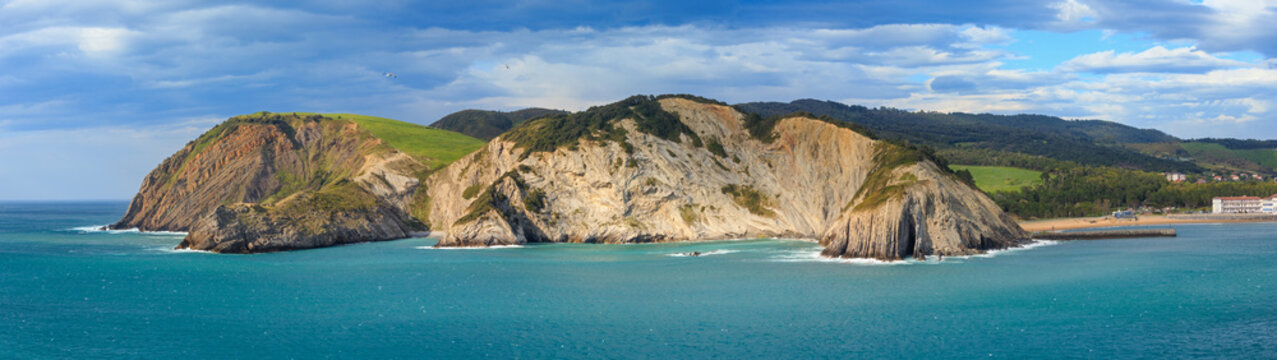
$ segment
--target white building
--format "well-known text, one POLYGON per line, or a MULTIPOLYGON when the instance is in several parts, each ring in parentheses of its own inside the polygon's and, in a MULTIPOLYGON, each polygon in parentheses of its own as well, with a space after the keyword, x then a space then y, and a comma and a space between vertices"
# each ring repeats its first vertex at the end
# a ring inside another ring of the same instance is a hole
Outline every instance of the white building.
POLYGON ((1166 179, 1171 182, 1182 182, 1186 181, 1186 175, 1182 173, 1170 173, 1166 174, 1166 179))
POLYGON ((1251 196, 1217 197, 1213 198, 1212 203, 1212 212, 1218 214, 1257 213, 1277 214, 1277 194, 1264 198, 1251 196))

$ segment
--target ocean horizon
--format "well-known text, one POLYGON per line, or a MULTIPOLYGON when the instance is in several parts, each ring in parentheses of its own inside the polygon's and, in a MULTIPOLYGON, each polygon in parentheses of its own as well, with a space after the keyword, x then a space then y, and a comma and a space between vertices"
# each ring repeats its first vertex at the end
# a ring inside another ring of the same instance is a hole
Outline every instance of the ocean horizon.
POLYGON ((483 249, 434 249, 435 238, 415 238, 282 253, 231 255, 172 250, 183 234, 95 230, 118 219, 129 205, 126 201, 0 202, 0 323, 0 358, 225 358, 229 357, 492 358, 975 358, 1277 358, 1277 223, 1174 225, 1179 237, 1094 241, 1050 242, 974 256, 893 262, 821 258, 817 243, 801 240, 765 239, 628 245, 544 244, 483 249))

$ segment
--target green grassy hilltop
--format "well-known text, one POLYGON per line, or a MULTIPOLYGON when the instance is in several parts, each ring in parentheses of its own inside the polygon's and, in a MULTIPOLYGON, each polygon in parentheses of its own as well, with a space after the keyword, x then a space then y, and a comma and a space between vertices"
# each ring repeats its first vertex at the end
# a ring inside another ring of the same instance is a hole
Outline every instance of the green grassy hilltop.
POLYGON ((1011 191, 1017 191, 1027 186, 1042 184, 1041 172, 1037 171, 1012 167, 995 166, 950 165, 954 171, 965 170, 970 172, 977 186, 982 190, 988 193, 1011 191))
POLYGON ((318 114, 330 118, 351 120, 391 146, 412 156, 433 169, 438 169, 483 146, 484 141, 460 133, 397 120, 372 116, 345 113, 318 114))

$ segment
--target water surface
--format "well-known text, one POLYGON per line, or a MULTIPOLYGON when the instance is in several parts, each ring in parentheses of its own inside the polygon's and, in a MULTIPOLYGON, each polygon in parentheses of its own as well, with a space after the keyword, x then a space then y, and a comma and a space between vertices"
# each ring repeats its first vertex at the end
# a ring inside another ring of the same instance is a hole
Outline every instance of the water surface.
POLYGON ((295 252, 249 255, 222 255, 168 250, 181 241, 181 235, 86 231, 85 226, 109 223, 123 215, 127 202, 93 203, 0 203, 0 358, 216 358, 239 357, 304 358, 590 358, 611 357, 676 358, 923 358, 928 357, 991 358, 1277 358, 1277 224, 1178 225, 1179 237, 1057 243, 988 256, 890 264, 822 261, 813 242, 771 239, 655 245, 549 245, 477 250, 430 250, 435 239, 411 239, 295 252), (675 256, 693 250, 710 254, 697 257, 675 256))

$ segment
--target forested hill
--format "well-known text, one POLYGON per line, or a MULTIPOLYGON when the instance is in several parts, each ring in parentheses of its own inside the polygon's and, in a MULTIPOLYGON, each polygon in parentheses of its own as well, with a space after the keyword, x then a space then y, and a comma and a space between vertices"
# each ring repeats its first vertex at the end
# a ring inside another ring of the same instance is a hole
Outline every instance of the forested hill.
POLYGON ((436 128, 458 132, 478 139, 489 140, 503 133, 522 121, 549 115, 567 114, 567 111, 539 108, 529 108, 516 111, 507 112, 480 110, 464 110, 446 116, 430 125, 436 128))
POLYGON ((1112 122, 1096 120, 1072 121, 1044 115, 1009 115, 924 112, 914 112, 889 108, 871 108, 828 101, 805 99, 788 103, 774 102, 756 102, 735 105, 741 110, 767 116, 803 111, 863 125, 883 138, 901 140, 944 149, 952 148, 985 149, 1036 155, 1083 164, 1135 168, 1153 171, 1175 171, 1198 172, 1203 170, 1195 164, 1150 156, 1120 145, 1134 143, 1175 142, 1179 139, 1156 130, 1135 128, 1112 122))

